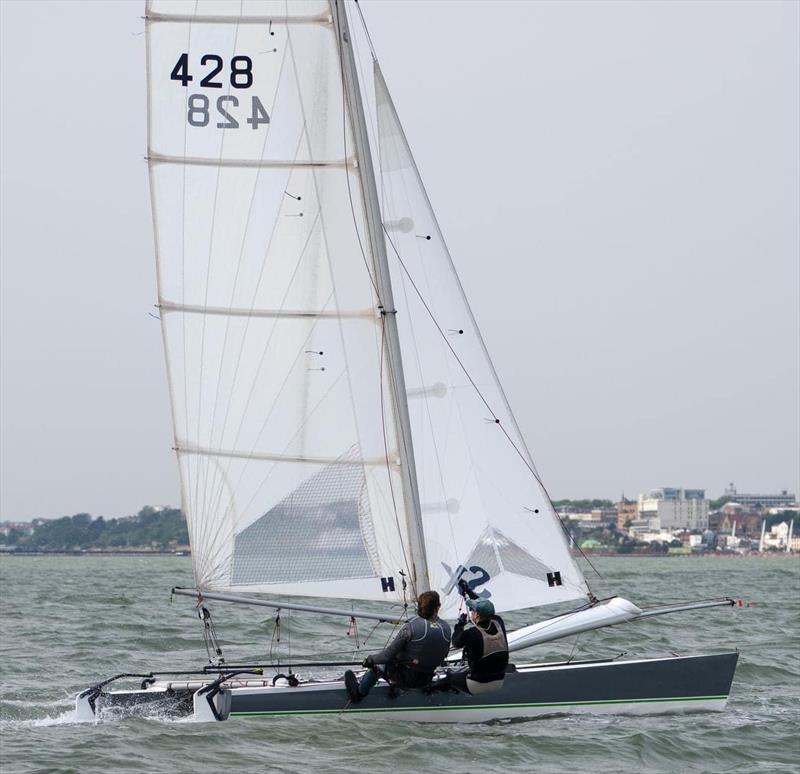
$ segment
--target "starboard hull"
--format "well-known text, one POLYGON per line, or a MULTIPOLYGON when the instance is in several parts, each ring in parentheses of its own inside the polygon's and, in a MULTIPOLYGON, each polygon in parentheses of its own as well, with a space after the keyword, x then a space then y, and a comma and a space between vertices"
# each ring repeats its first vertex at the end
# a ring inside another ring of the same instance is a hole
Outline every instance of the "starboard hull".
POLYGON ((196 695, 202 684, 171 682, 167 696, 167 686, 158 685, 139 691, 102 693, 96 700, 99 713, 123 710, 160 715, 171 697, 175 714, 209 720, 259 716, 263 717, 339 715, 364 718, 376 717, 423 722, 483 722, 496 719, 527 718, 558 714, 645 714, 721 710, 727 702, 739 654, 727 654, 635 660, 521 665, 507 676, 503 689, 477 697, 454 692, 425 694, 419 691, 403 691, 393 699, 388 686, 381 682, 361 703, 350 703, 341 681, 300 682, 299 686, 271 685, 269 681, 239 680, 227 684, 209 701, 206 695, 196 695))

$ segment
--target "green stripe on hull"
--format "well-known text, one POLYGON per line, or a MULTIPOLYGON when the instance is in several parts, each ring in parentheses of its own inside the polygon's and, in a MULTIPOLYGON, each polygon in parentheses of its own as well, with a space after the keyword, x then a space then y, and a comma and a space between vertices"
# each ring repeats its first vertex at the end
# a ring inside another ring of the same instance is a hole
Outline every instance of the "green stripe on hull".
POLYGON ((418 712, 465 710, 538 708, 557 707, 608 705, 689 701, 728 700, 728 695, 712 696, 673 697, 663 698, 641 699, 599 700, 548 703, 502 704, 488 704, 416 707, 393 707, 324 709, 316 710, 231 712, 230 716, 264 716, 338 714, 343 713, 418 712))

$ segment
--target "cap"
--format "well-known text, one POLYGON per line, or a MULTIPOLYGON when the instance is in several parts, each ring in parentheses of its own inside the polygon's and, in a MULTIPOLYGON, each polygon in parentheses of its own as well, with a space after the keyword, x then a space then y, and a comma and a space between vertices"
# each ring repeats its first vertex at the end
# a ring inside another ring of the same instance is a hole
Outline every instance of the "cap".
POLYGON ((468 599, 466 601, 466 605, 469 609, 473 610, 483 619, 489 618, 495 614, 495 609, 493 603, 487 599, 476 599, 478 600, 468 599))

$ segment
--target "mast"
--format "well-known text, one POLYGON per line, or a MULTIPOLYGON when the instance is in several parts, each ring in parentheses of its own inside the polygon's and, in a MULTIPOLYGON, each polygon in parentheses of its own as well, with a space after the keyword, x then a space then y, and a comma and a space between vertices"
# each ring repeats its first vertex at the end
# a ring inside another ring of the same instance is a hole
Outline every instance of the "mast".
POLYGON ((329 0, 343 69, 343 85, 353 122, 358 173, 362 183, 368 236, 382 309, 383 323, 387 347, 387 362, 392 403, 398 435, 401 476, 409 538, 411 585, 415 595, 430 588, 419 493, 415 467, 411 430, 396 315, 385 243, 382 228, 382 220, 366 122, 344 0, 329 0))

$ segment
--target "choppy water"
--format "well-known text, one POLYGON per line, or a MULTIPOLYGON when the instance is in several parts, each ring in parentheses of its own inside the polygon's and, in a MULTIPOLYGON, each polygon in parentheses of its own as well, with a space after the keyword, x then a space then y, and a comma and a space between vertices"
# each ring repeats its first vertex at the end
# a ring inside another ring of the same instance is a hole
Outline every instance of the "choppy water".
MULTIPOLYGON (((76 724, 72 710, 74 693, 114 673, 202 665, 205 661, 200 628, 189 598, 168 599, 171 585, 191 585, 190 559, 167 557, 1 557, 0 561, 2 648, 2 690, 0 694, 0 770, 5 774, 20 772, 192 772, 226 770, 242 772, 422 772, 446 770, 524 772, 797 772, 800 766, 800 560, 788 558, 602 558, 594 561, 605 577, 591 581, 597 596, 618 592, 641 604, 726 595, 754 600, 754 608, 682 614, 604 630, 529 651, 536 657, 638 655, 703 652, 739 647, 741 656, 727 712, 645 717, 579 716, 474 725, 436 725, 336 718, 240 718, 216 725, 134 718, 76 724)), ((266 658, 273 628, 268 612, 218 603, 213 610, 228 660, 266 658)), ((285 613, 280 652, 287 653, 290 634, 293 655, 346 649, 353 644, 343 620, 294 615, 288 625, 285 613)), ((507 616, 510 625, 523 625, 543 616, 541 611, 507 616)), ((377 631, 366 649, 381 646, 386 636, 377 631)))

